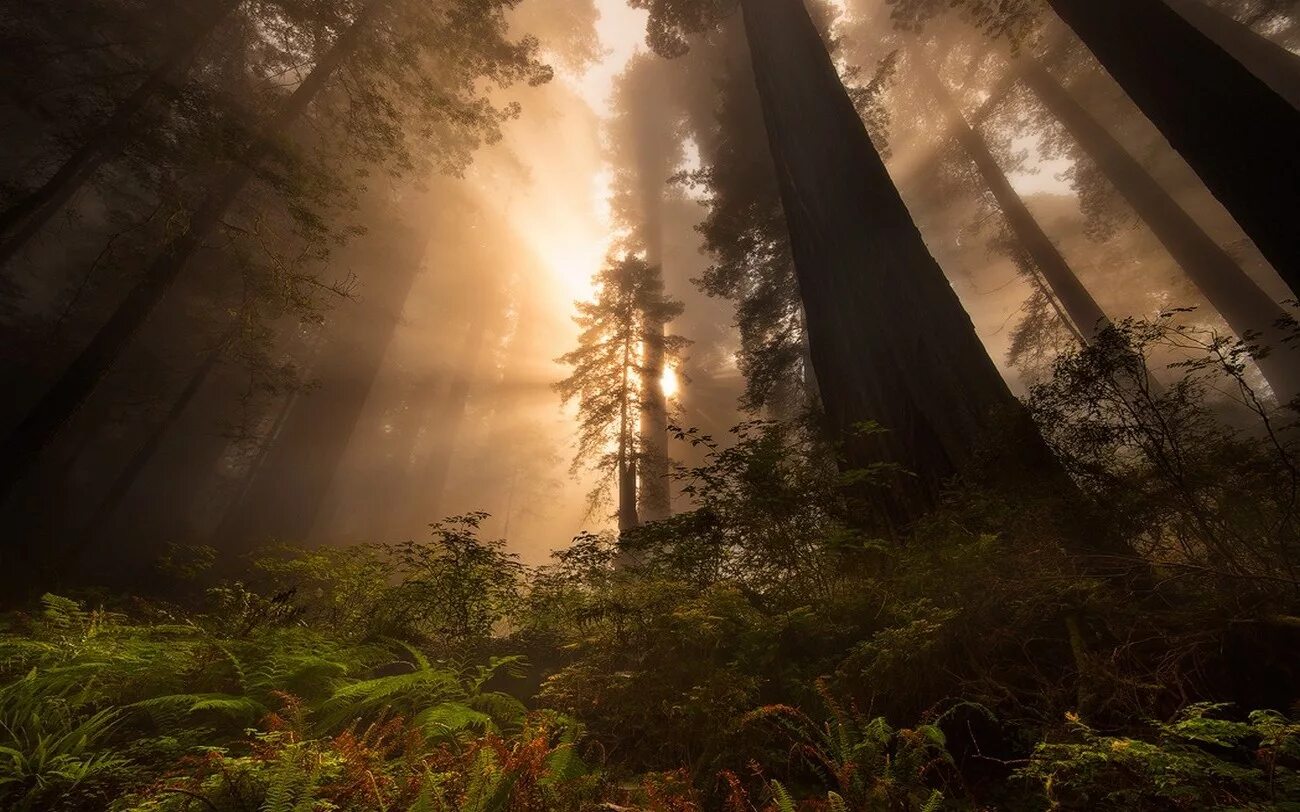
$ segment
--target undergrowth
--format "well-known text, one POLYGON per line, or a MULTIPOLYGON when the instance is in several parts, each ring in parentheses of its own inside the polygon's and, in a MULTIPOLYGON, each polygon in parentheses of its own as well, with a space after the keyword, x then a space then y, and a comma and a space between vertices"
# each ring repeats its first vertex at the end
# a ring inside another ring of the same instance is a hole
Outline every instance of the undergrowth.
POLYGON ((707 462, 677 474, 695 509, 625 535, 580 535, 545 567, 525 568, 500 541, 480 539, 481 513, 447 519, 423 541, 323 549, 263 549, 236 580, 206 581, 212 550, 175 547, 164 560, 158 596, 45 596, 40 605, 5 616, 0 642, 0 807, 17 810, 428 811, 642 810, 646 812, 1000 809, 1300 809, 1300 589, 1295 570, 1293 437, 1284 411, 1260 412, 1264 430, 1233 429, 1211 394, 1237 385, 1239 408, 1263 407, 1246 382, 1243 350, 1160 324, 1125 324, 1091 348, 1065 357, 1028 404, 1078 489, 1073 501, 970 471, 933 513, 901 532, 862 513, 861 495, 897 472, 838 470, 834 452, 803 424, 755 422, 736 427, 728 444, 683 429, 707 462), (1177 386, 1149 387, 1144 352, 1159 340, 1204 350, 1177 386), (1089 561, 1066 541, 1072 524, 1122 536, 1134 554, 1089 561))

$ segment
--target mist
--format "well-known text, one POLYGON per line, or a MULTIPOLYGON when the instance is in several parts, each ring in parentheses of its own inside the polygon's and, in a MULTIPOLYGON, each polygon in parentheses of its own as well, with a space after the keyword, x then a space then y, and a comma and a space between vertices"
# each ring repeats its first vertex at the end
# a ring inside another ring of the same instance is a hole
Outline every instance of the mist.
MULTIPOLYGON (((804 316, 744 34, 735 16, 683 37, 667 59, 644 44, 646 12, 604 0, 589 6, 529 0, 504 12, 502 37, 528 37, 539 72, 520 83, 519 67, 487 67, 482 77, 448 77, 482 105, 404 136, 380 118, 355 135, 330 111, 291 138, 321 145, 312 161, 297 164, 301 188, 285 189, 289 175, 260 177, 264 188, 194 254, 187 271, 21 474, 5 508, 16 535, 77 559, 77 568, 126 578, 175 545, 209 545, 225 553, 245 553, 269 542, 326 546, 419 537, 444 517, 485 511, 484 528, 530 562, 541 562, 579 531, 611 528, 610 498, 589 500, 601 477, 575 457, 574 407, 561 407, 553 386, 565 375, 558 358, 578 340, 572 304, 593 295, 593 276, 610 255, 638 255, 661 270, 664 289, 683 309, 664 329, 690 343, 643 385, 671 390, 641 420, 642 488, 664 490, 656 519, 692 506, 669 472, 700 463, 704 450, 669 436, 668 425, 717 437, 749 417, 788 418, 820 407, 804 316)), ((1096 317, 1117 321, 1186 307, 1183 319, 1224 332, 1262 329, 1288 290, 1255 245, 1112 79, 1059 22, 1010 40, 981 40, 976 19, 914 11, 906 4, 863 1, 812 8, 835 63, 923 238, 1009 386, 1021 393, 1048 374, 1052 358, 1092 332, 1096 317), (1041 59, 1130 162, 1111 170, 1019 75, 1026 60, 1041 59), (1182 268, 1201 243, 1223 253, 1221 265, 1259 288, 1253 300, 1182 268), (1055 262, 1090 303, 1072 305, 1051 274, 1055 262), (957 130, 966 127, 990 165, 979 171, 957 130), (1150 173, 1138 183, 1116 182, 1106 171, 1150 173), (990 182, 1016 198, 1011 221, 990 182)), ((177 101, 143 103, 138 116, 157 123, 152 138, 101 145, 95 171, 48 219, 31 220, 6 243, 6 421, 15 427, 128 292, 140 268, 202 186, 203 166, 181 144, 198 126, 237 126, 227 111, 194 111, 216 95, 253 94, 321 34, 303 27, 259 57, 203 50, 164 57, 190 60, 189 73, 169 76, 177 101)), ((130 80, 91 80, 106 57, 73 50, 71 55, 10 64, 31 86, 12 99, 5 173, 14 195, 47 172, 130 80)), ((32 10, 6 15, 13 37, 73 43, 90 34, 32 10)), ((227 43, 246 38, 259 10, 221 11, 202 33, 227 43)), ((1255 25, 1285 49, 1294 33, 1283 17, 1261 15, 1255 25)), ((1291 387, 1289 361, 1272 371, 1273 387, 1291 387)), ((1195 21, 1246 12, 1230 4, 1195 21)), ((133 64, 149 64, 146 43, 133 64)))
POLYGON ((1300 3, 1276 0, 38 0, 0 5, 0 809, 17 811, 716 812, 1300 808, 1300 3))

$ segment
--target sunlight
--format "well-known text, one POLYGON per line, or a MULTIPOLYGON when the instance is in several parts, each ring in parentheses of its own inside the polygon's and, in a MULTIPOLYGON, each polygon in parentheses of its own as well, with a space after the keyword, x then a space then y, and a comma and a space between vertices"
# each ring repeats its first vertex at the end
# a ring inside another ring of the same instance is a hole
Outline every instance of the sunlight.
POLYGON ((680 390, 679 378, 675 368, 670 365, 666 365, 660 380, 662 390, 665 397, 669 399, 676 397, 680 390))
POLYGON ((555 237, 540 236, 535 248, 558 282, 564 286, 566 299, 588 299, 593 295, 592 278, 602 263, 607 246, 601 241, 592 239, 573 239, 568 234, 555 237))

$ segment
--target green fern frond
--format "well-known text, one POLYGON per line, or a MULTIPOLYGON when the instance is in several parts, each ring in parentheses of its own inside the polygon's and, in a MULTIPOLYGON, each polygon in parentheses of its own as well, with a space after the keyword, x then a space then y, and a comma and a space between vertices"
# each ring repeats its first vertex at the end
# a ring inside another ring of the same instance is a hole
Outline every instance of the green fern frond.
POLYGON ((487 732, 497 728, 489 715, 460 702, 446 702, 420 712, 414 718, 414 724, 430 738, 436 740, 455 736, 465 731, 487 732))
POLYGON ((250 697, 216 693, 203 694, 175 694, 153 697, 133 704, 127 707, 143 712, 160 724, 175 723, 186 716, 205 715, 242 727, 248 727, 267 711, 264 705, 250 697))
POLYGON ((796 812, 796 807, 794 799, 782 783, 774 779, 771 783, 771 788, 774 802, 778 812, 796 812))
POLYGON ((326 729, 331 729, 389 708, 408 716, 419 708, 446 702, 463 701, 466 697, 459 681, 454 674, 440 670, 426 669, 407 674, 374 678, 346 685, 336 690, 329 700, 322 704, 317 715, 317 722, 326 729))

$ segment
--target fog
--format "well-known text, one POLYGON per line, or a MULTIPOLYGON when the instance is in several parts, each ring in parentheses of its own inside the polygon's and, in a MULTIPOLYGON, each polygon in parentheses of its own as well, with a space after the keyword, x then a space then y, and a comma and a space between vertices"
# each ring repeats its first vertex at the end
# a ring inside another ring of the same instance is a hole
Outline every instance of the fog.
MULTIPOLYGON (((147 562, 180 545, 241 554, 269 541, 326 546, 424 537, 442 517, 484 511, 483 534, 502 538, 527 562, 540 563, 580 532, 614 529, 613 491, 593 507, 587 496, 605 481, 588 460, 575 462, 578 404, 562 405, 554 386, 570 372, 558 359, 580 341, 573 302, 594 297, 593 278, 611 256, 634 255, 661 269, 665 292, 684 306, 665 330, 690 342, 661 375, 671 424, 722 439, 743 419, 801 416, 817 399, 773 168, 738 12, 689 37, 686 52, 668 60, 645 45, 647 13, 616 1, 526 0, 507 12, 511 37, 536 37, 550 81, 467 75, 455 87, 506 113, 495 120, 467 101, 455 118, 399 123, 418 86, 371 88, 354 75, 337 91, 347 114, 319 115, 291 136, 321 154, 265 172, 217 227, 106 374, 63 420, 7 501, 8 528, 88 570, 139 582, 147 562), (345 99, 372 91, 399 112, 362 122, 345 99)), ((1032 52, 1136 161, 1158 188, 1275 303, 1289 290, 1229 213, 1112 79, 1059 23, 1049 20, 1016 50, 981 37, 974 22, 955 14, 900 28, 907 4, 848 0, 814 8, 840 71, 909 211, 1000 372, 1017 394, 1047 375, 1052 358, 1093 325, 1073 325, 1020 247, 1024 242, 918 74, 933 70, 1037 225, 1111 321, 1189 307, 1182 319, 1230 334, 1236 328, 1175 259, 1171 248, 1070 129, 1014 73, 1032 52)), ((246 116, 265 116, 267 77, 296 75, 250 46, 243 65, 205 50, 175 107, 147 108, 149 134, 128 143, 7 261, 4 283, 6 426, 18 427, 123 299, 212 179, 207 146, 198 157, 186 142, 246 116), (193 111, 225 93, 241 113, 193 111)), ((9 68, 37 84, 12 98, 3 169, 9 199, 46 175, 131 84, 127 79, 91 82, 114 61, 63 56, 28 63, 13 55, 9 68)), ((13 36, 34 37, 52 24, 43 11, 15 11, 4 19, 13 36)), ((1261 35, 1295 49, 1295 26, 1277 15, 1256 20, 1261 35)), ((666 453, 677 467, 700 464, 705 449, 673 439, 666 453)), ((283 54, 318 53, 320 33, 304 23, 283 54)), ((243 25, 294 26, 271 11, 251 11, 243 25)), ((149 65, 159 45, 136 42, 130 65, 149 65)), ((679 481, 671 487, 674 513, 692 506, 679 481)), ((1252 4, 1223 1, 1218 9, 1245 20, 1252 4)), ((72 28, 60 35, 71 48, 91 36, 72 28)), ((248 36, 229 23, 216 32, 231 41, 248 36)))

